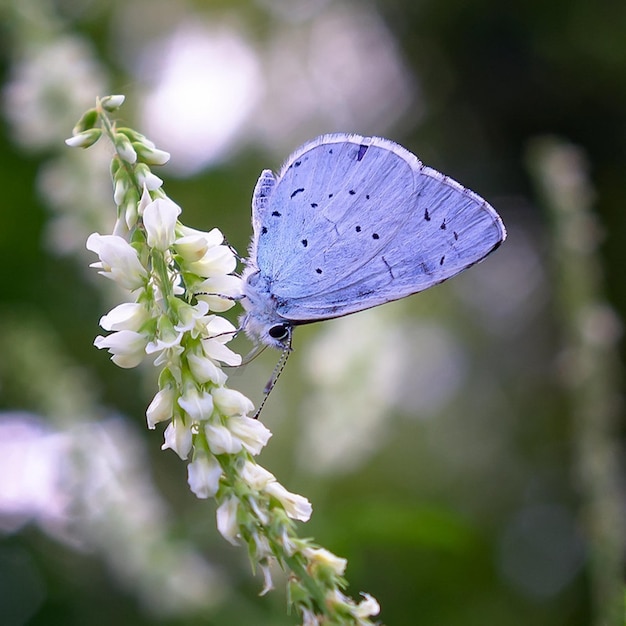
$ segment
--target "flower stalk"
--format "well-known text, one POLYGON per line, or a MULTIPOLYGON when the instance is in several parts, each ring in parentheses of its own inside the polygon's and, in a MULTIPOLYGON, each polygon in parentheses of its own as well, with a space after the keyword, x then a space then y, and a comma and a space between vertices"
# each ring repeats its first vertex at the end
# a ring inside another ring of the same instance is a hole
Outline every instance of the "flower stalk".
POLYGON ((100 319, 100 326, 110 334, 95 338, 96 347, 108 350, 115 365, 130 369, 149 359, 159 368, 158 390, 146 411, 147 425, 153 430, 158 422, 167 422, 162 449, 171 449, 183 460, 188 460, 188 485, 198 498, 214 498, 217 504, 217 529, 230 544, 247 546, 253 569, 259 568, 264 576, 263 594, 273 588, 270 565, 276 563, 288 573, 288 598, 306 626, 372 625, 370 618, 379 612, 378 603, 368 594, 358 603, 344 594, 346 561, 297 534, 295 521, 307 522, 313 509, 306 498, 288 491, 274 476, 255 462, 272 435, 263 424, 249 415, 255 410, 250 399, 227 386, 223 365, 239 365, 242 357, 226 346, 238 330, 227 320, 217 314, 230 309, 241 296, 241 280, 235 273, 237 259, 218 228, 205 233, 184 226, 179 220, 181 210, 164 192, 161 179, 151 172, 151 166, 165 164, 170 156, 134 129, 118 127, 111 117, 124 102, 123 96, 115 95, 98 99, 95 107, 83 114, 66 143, 71 147, 89 148, 104 135, 114 147, 111 169, 117 218, 113 234, 91 234, 86 246, 100 258, 92 266, 126 292, 128 299, 100 319))

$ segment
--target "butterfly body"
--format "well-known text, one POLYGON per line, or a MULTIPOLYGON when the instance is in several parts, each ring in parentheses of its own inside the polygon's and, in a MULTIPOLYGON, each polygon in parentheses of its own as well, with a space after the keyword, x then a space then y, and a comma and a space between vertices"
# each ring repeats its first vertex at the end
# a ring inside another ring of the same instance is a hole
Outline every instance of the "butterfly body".
POLYGON ((305 144, 290 157, 276 177, 269 169, 261 174, 253 195, 253 237, 244 278, 244 315, 241 323, 248 335, 259 342, 283 349, 289 346, 292 328, 297 325, 342 316, 405 297, 444 281, 481 260, 500 245, 507 235, 504 226, 496 211, 482 198, 451 179, 424 165, 409 151, 386 139, 343 134, 325 135, 305 144))

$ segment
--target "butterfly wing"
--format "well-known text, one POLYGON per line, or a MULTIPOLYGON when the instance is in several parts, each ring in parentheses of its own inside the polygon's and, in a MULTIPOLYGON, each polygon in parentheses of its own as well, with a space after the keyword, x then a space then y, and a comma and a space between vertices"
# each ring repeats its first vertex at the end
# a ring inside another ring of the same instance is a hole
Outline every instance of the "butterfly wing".
POLYGON ((368 308, 416 293, 447 279, 484 258, 504 240, 506 233, 498 214, 481 198, 449 178, 425 166, 412 154, 397 144, 384 139, 339 134, 323 136, 305 145, 291 156, 275 180, 270 172, 264 172, 255 191, 253 222, 255 231, 252 255, 261 274, 266 277, 280 317, 297 323, 332 318, 368 308))

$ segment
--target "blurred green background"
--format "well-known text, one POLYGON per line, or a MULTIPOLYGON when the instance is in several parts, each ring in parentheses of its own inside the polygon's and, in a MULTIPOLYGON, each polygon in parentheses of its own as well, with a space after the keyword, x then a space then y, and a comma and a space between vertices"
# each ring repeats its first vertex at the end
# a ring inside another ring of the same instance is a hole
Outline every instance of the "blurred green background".
MULTIPOLYGON (((244 551, 227 545, 215 530, 214 505, 188 493, 185 466, 171 451, 161 452, 162 432, 145 429, 145 409, 155 391, 154 369, 120 370, 92 346, 100 318, 123 297, 87 266, 95 259, 83 249, 88 233, 109 231, 115 219, 105 142, 84 153, 62 144, 80 114, 106 93, 127 94, 120 118, 172 153, 171 165, 160 169, 168 195, 183 207, 184 224, 207 230, 218 226, 243 257, 250 237, 250 197, 260 170, 278 167, 299 144, 322 133, 338 131, 387 136, 483 196, 499 211, 510 233, 507 242, 482 264, 422 295, 346 318, 296 330, 294 354, 261 416, 275 435, 259 459, 286 487, 311 499, 315 515, 300 531, 348 560, 349 593, 369 592, 382 603, 381 621, 390 625, 607 626, 621 623, 623 534, 621 317, 626 306, 625 260, 626 190, 626 5, 622 2, 522 2, 431 0, 82 1, 0 0, 0 75, 2 93, 0 187, 3 191, 0 241, 0 621, 3 626, 133 624, 278 626, 298 623, 285 612, 284 586, 259 599, 262 580, 251 575, 244 551)), ((230 385, 258 401, 279 355, 268 351, 247 367, 230 372, 230 385)))

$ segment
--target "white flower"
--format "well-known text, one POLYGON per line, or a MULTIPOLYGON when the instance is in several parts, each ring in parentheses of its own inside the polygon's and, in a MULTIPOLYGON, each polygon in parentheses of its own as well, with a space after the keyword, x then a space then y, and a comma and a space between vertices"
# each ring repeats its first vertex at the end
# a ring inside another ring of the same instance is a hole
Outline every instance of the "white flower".
POLYGON ((290 518, 302 521, 308 521, 312 512, 312 508, 307 499, 299 495, 291 493, 282 486, 271 473, 255 463, 250 461, 246 461, 241 472, 242 479, 246 482, 254 489, 265 492, 271 495, 281 503, 287 514, 290 518))
POLYGON ((214 316, 207 316, 209 308, 206 302, 199 302, 194 306, 181 302, 177 308, 177 312, 179 320, 175 327, 178 331, 190 332, 193 338, 197 337, 200 333, 204 333, 208 325, 214 316))
POLYGON ((333 570, 333 572, 339 576, 343 576, 347 565, 347 559, 339 557, 324 548, 315 548, 307 547, 302 550, 305 557, 315 565, 321 565, 329 568, 333 570))
POLYGON ((237 521, 237 517, 239 501, 236 497, 231 496, 222 503, 216 511, 217 525, 218 530, 227 541, 234 545, 238 545, 239 527, 237 521))
POLYGON ((280 501, 287 515, 291 518, 305 522, 308 521, 312 513, 312 507, 309 501, 304 497, 290 492, 279 483, 276 481, 266 484, 265 491, 280 501))
POLYGON ((275 476, 270 472, 256 463, 251 461, 246 461, 241 471, 241 477, 252 488, 260 491, 263 490, 268 483, 276 480, 275 476))
POLYGON ((170 419, 173 414, 175 395, 174 388, 169 385, 157 393, 148 407, 146 411, 147 422, 150 430, 155 428, 156 423, 170 419))
POLYGON ((261 564, 260 567, 263 574, 264 580, 264 586, 259 595, 262 596, 266 594, 274 588, 271 572, 269 565, 261 564))
POLYGON ((161 448, 162 450, 171 449, 183 460, 187 459, 192 447, 192 432, 190 427, 185 424, 179 419, 175 419, 169 424, 164 433, 164 443, 161 448))
POLYGON ((188 483, 192 492, 199 498, 204 499, 214 496, 217 492, 219 487, 219 481, 222 474, 222 470, 217 460, 212 456, 200 454, 188 465, 188 483))
POLYGON ((211 338, 219 340, 222 343, 227 343, 232 339, 237 329, 226 319, 224 317, 212 315, 213 316, 207 316, 206 332, 211 338))
POLYGON ((132 291, 143 287, 147 278, 147 270, 142 266, 135 249, 121 237, 114 235, 102 235, 95 233, 88 237, 86 247, 97 254, 100 258, 100 262, 91 264, 91 267, 102 269, 99 273, 113 280, 128 290, 132 291))
POLYGON ((258 420, 243 416, 233 416, 228 420, 227 425, 229 429, 241 442, 246 449, 253 455, 258 455, 265 446, 272 435, 272 433, 258 420))
POLYGON ((114 95, 110 95, 102 98, 100 102, 102 107, 107 111, 111 112, 115 111, 121 107, 125 100, 125 96, 120 94, 116 94, 114 95))
MULTIPOLYGON (((202 231, 180 224, 177 226, 177 233, 179 233, 179 237, 176 242, 175 246, 178 250, 180 241, 189 238, 189 241, 184 241, 180 244, 184 247, 190 244, 197 250, 199 246, 203 251, 196 258, 191 260, 197 260, 202 257, 205 249, 223 244, 224 236, 218 228, 214 228, 209 232, 202 231), (194 243, 191 241, 195 238, 203 240, 203 244, 194 243)), ((187 258, 182 249, 177 251, 187 258)))
POLYGON ((353 613, 358 619, 365 619, 379 614, 380 610, 380 606, 376 599, 369 594, 361 592, 361 594, 364 598, 357 606, 353 613))
POLYGON ((202 346, 205 356, 214 361, 220 361, 228 365, 235 366, 240 365, 242 360, 241 356, 228 348, 217 338, 202 340, 202 346))
POLYGON ((136 366, 146 357, 146 346, 148 341, 147 337, 143 334, 128 330, 121 330, 104 337, 99 335, 94 341, 94 345, 100 349, 107 348, 109 352, 113 355, 111 359, 118 366, 124 368, 131 368, 136 366))
POLYGON ((214 406, 211 394, 205 391, 199 391, 197 387, 193 385, 189 385, 182 396, 178 400, 179 406, 195 421, 201 421, 209 419, 213 411, 214 406))
POLYGON ((181 257, 185 264, 190 264, 199 261, 206 253, 209 248, 206 237, 201 234, 195 234, 179 237, 178 237, 174 243, 174 247, 176 251, 181 257))
POLYGON ((155 366, 165 365, 174 367, 179 365, 180 357, 184 350, 181 344, 183 337, 183 332, 176 330, 166 315, 159 316, 157 324, 157 331, 155 339, 146 345, 146 353, 150 355, 159 354, 154 363, 155 366))
POLYGON ((113 194, 115 205, 120 206, 124 202, 127 192, 129 188, 129 183, 127 179, 123 177, 119 177, 115 180, 114 187, 114 194, 113 194))
POLYGON ((141 156, 143 162, 147 163, 149 165, 165 165, 170 159, 170 153, 156 148, 152 145, 148 145, 143 142, 135 146, 135 147, 141 156))
POLYGON ((150 313, 143 304, 135 303, 124 303, 115 307, 106 315, 100 319, 100 326, 106 330, 111 331, 128 330, 137 332, 150 317, 150 313))
POLYGON ((222 454, 235 454, 242 450, 242 443, 238 438, 234 437, 231 431, 226 427, 220 424, 209 424, 205 426, 206 435, 210 451, 217 455, 222 454))
MULTIPOLYGON (((136 199, 133 195, 129 195, 121 207, 119 213, 120 217, 118 218, 119 228, 124 228, 124 234, 128 233, 136 224, 138 219, 138 204, 136 199)), ((114 232, 115 235, 120 233, 114 232)), ((118 227, 117 222, 115 227, 118 227)))
MULTIPOLYGON (((97 63, 91 43, 83 37, 62 35, 59 31, 54 38, 43 37, 34 45, 26 45, 13 61, 10 74, 3 88, 3 112, 8 121, 7 127, 16 141, 26 148, 40 150, 56 145, 64 139, 64 129, 71 128, 80 112, 93 102, 93 94, 102 92, 107 81, 102 70, 97 63)), ((15 10, 24 10, 25 4, 12 4, 15 10)), ((24 17, 14 16, 15 24, 24 17)))
POLYGON ((120 158, 131 165, 137 162, 137 154, 130 141, 125 135, 118 133, 116 136, 114 141, 116 150, 120 158))
POLYGON ((320 626, 320 622, 321 618, 316 615, 314 611, 304 608, 302 610, 303 623, 302 626, 320 626))
POLYGON ((230 248, 224 245, 220 245, 207 249, 202 257, 196 261, 188 263, 187 268, 189 271, 202 277, 208 277, 220 274, 229 274, 235 270, 237 263, 235 256, 230 248))
POLYGON ((152 199, 149 192, 148 188, 144 185, 142 189, 142 194, 137 207, 138 214, 142 216, 144 212, 146 207, 152 203, 152 199))
MULTIPOLYGON (((162 336, 157 338, 148 344, 146 348, 146 353, 149 354, 159 353, 164 351, 173 349, 174 354, 179 354, 183 352, 184 348, 180 345, 183 334, 182 332, 169 332, 165 331, 162 336)), ((174 331, 170 327, 169 331, 174 331)), ((159 364, 157 361, 155 364, 159 364)))
POLYGON ((236 299, 240 299, 242 292, 242 282, 240 277, 229 274, 216 274, 199 283, 193 285, 193 290, 198 300, 207 302, 211 310, 217 312, 222 312, 227 310, 234 306, 236 299))
MULTIPOLYGON (((246 415, 254 409, 253 403, 243 394, 236 390, 223 387, 217 387, 212 392, 213 398, 216 406, 224 416, 241 416, 246 415)), ((258 420, 250 420, 256 424, 259 424, 258 420)))
POLYGON ((137 181, 141 187, 145 187, 150 191, 154 191, 160 188, 164 181, 151 172, 147 165, 141 163, 135 167, 135 172, 137 181))
POLYGON ((175 238, 175 229, 177 218, 181 211, 180 207, 168 198, 157 198, 145 207, 143 214, 143 221, 146 231, 148 245, 161 251, 168 250, 173 243, 175 238))
POLYGON ((74 147, 87 148, 93 145, 100 137, 102 133, 101 129, 93 128, 79 133, 65 140, 66 145, 70 147, 74 147))
POLYGON ((211 381, 216 384, 221 385, 225 383, 227 378, 226 374, 210 359, 204 356, 193 353, 188 353, 187 358, 188 366, 196 381, 201 384, 211 381))

